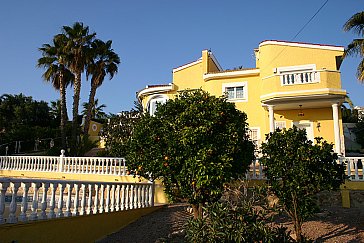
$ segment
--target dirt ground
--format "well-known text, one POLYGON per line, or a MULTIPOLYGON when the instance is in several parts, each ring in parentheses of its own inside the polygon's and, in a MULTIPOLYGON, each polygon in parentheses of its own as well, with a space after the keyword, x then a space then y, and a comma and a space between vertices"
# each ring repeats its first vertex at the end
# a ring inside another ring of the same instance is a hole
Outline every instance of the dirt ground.
MULTIPOLYGON (((109 242, 138 243, 173 242, 184 242, 183 233, 183 225, 191 215, 186 210, 188 205, 182 204, 173 204, 165 207, 149 215, 143 217, 117 232, 108 236, 104 239, 97 242, 104 243, 109 242)), ((317 214, 311 220, 304 223, 303 228, 304 234, 309 238, 318 242, 352 242, 364 242, 364 209, 356 208, 345 209, 339 206, 327 206, 321 208, 321 212, 317 214)), ((285 217, 279 221, 290 230, 293 230, 292 224, 285 217)))

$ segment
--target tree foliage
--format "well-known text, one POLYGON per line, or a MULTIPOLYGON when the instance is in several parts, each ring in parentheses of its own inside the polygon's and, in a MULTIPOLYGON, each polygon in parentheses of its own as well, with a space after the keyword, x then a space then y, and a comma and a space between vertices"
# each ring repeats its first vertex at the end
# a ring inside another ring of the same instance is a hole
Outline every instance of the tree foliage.
POLYGON ((5 147, 8 146, 10 155, 14 150, 14 141, 23 141, 22 146, 23 150, 27 149, 25 141, 32 140, 32 150, 36 139, 51 138, 58 136, 59 131, 55 122, 55 118, 50 115, 50 109, 47 103, 43 101, 35 101, 32 97, 21 94, 17 95, 4 94, 0 98, 0 152, 1 154, 5 153, 5 147))
POLYGON ((357 77, 359 81, 363 82, 364 80, 364 27, 364 11, 354 14, 344 25, 344 31, 352 31, 361 38, 355 39, 349 44, 345 50, 344 55, 344 57, 351 56, 358 56, 361 58, 361 62, 359 64, 357 68, 357 77))
POLYGON ((181 91, 175 99, 167 101, 164 105, 159 105, 153 117, 146 112, 136 125, 128 145, 127 159, 134 173, 152 179, 161 178, 165 186, 166 192, 173 200, 185 200, 194 206, 195 217, 197 217, 201 207, 205 203, 219 199, 223 190, 224 183, 244 175, 245 172, 252 160, 254 147, 252 142, 248 140, 247 131, 248 127, 246 114, 236 109, 234 104, 227 102, 226 97, 215 97, 202 90, 181 91))
POLYGON ((299 240, 302 234, 301 228, 302 224, 308 217, 312 215, 317 207, 313 196, 320 191, 338 189, 344 178, 344 168, 336 162, 337 156, 333 151, 333 145, 328 143, 320 138, 316 138, 316 144, 307 139, 306 132, 295 127, 286 130, 273 132, 267 135, 266 143, 262 143, 262 154, 261 163, 266 167, 265 171, 270 188, 275 195, 279 198, 279 202, 292 219, 294 224, 297 238, 299 240))
POLYGON ((127 144, 132 135, 135 124, 137 123, 140 117, 141 113, 135 110, 125 111, 111 117, 109 119, 108 123, 104 125, 101 135, 105 141, 106 149, 106 154, 110 156, 121 157, 125 157, 127 153, 128 149, 127 144))

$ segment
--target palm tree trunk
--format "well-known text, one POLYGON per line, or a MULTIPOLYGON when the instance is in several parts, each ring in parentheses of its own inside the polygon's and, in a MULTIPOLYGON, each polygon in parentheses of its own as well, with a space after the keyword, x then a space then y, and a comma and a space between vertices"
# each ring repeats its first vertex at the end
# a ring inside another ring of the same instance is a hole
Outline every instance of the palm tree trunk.
POLYGON ((79 127, 78 122, 78 113, 80 97, 81 83, 81 74, 80 72, 75 75, 74 86, 73 106, 73 111, 72 130, 72 143, 73 149, 72 147, 73 152, 71 153, 75 154, 75 151, 74 151, 77 145, 77 131, 79 127))
MULTIPOLYGON (((61 135, 61 139, 62 149, 66 149, 66 140, 65 127, 67 119, 67 115, 66 96, 66 90, 64 82, 62 81, 61 80, 60 87, 60 104, 61 112, 60 110, 61 116, 60 125, 61 135)), ((62 80, 62 78, 60 79, 62 80)))
POLYGON ((87 110, 84 127, 84 136, 87 136, 90 124, 91 116, 92 107, 94 106, 94 98, 96 93, 97 87, 96 82, 92 82, 91 87, 90 93, 89 96, 89 100, 87 110))

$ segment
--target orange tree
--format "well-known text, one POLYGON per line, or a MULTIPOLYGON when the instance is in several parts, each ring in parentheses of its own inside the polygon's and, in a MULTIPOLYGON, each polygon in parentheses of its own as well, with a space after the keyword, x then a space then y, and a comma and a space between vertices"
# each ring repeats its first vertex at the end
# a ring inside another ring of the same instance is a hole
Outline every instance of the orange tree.
POLYGON ((336 162, 337 156, 333 151, 333 145, 328 143, 320 138, 316 138, 316 144, 307 139, 306 132, 295 127, 286 130, 273 132, 267 135, 266 143, 262 143, 262 154, 261 163, 266 166, 265 172, 268 179, 268 183, 270 190, 279 198, 279 203, 291 218, 293 222, 298 243, 302 240, 302 223, 315 212, 317 208, 314 195, 323 190, 327 190, 338 189, 344 178, 344 167, 336 162))
POLYGON ((201 216, 202 208, 206 203, 218 200, 223 192, 224 184, 236 178, 243 176, 253 158, 254 147, 247 134, 248 126, 246 122, 247 118, 246 114, 236 109, 234 104, 227 101, 226 97, 215 97, 200 89, 180 92, 175 99, 168 101, 164 104, 159 106, 153 117, 146 113, 142 116, 134 128, 133 133, 128 145, 127 160, 132 173, 143 176, 152 180, 161 179, 165 187, 165 191, 173 200, 186 201, 192 205, 195 218, 201 216))

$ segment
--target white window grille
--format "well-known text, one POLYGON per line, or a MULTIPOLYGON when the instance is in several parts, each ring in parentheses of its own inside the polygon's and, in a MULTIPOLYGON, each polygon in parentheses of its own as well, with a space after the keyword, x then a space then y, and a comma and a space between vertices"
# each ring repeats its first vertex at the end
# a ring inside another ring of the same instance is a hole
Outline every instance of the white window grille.
POLYGON ((275 121, 275 129, 277 129, 284 130, 282 129, 286 128, 286 121, 275 121))
POLYGON ((223 84, 222 91, 225 95, 226 94, 228 100, 233 101, 247 101, 247 83, 245 82, 238 82, 236 83, 227 83, 223 84))

